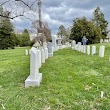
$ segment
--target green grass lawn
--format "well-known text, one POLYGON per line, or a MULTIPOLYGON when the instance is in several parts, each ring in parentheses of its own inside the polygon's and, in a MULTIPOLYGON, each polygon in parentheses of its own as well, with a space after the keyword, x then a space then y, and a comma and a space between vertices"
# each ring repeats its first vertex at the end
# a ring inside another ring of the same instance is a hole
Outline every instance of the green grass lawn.
MULTIPOLYGON (((108 61, 110 53, 110 43, 106 44, 103 44, 106 46, 105 57, 103 58, 98 57, 98 51, 97 49, 97 54, 93 56, 74 51, 69 48, 67 49, 63 49, 56 52, 54 52, 54 57, 47 59, 45 65, 44 63, 40 69, 40 71, 43 75, 43 78, 40 87, 36 87, 24 88, 24 82, 30 73, 30 56, 26 56, 25 53, 25 49, 27 48, 17 48, 13 50, 0 50, 0 110, 110 110, 110 62, 108 61), (100 96, 101 91, 105 92, 104 93, 104 97, 102 99, 100 96)), ((100 44, 97 44, 97 48, 98 48, 100 44)))

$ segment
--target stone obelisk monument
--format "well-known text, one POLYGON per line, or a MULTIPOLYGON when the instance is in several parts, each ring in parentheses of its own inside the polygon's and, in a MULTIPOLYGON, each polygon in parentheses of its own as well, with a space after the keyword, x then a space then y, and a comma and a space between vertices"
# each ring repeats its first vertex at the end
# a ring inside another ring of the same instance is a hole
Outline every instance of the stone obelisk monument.
POLYGON ((37 27, 38 36, 41 42, 42 42, 42 46, 44 41, 45 42, 46 41, 46 37, 44 36, 43 27, 42 16, 41 11, 42 1, 40 0, 38 0, 38 18, 39 16, 38 21, 38 29, 37 27))

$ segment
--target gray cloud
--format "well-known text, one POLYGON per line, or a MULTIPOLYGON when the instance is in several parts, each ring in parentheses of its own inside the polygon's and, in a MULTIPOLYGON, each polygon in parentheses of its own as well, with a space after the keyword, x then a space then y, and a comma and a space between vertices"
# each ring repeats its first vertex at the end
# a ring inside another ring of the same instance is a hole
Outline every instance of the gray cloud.
MULTIPOLYGON (((100 7, 101 11, 104 13, 105 17, 105 18, 109 23, 110 21, 110 16, 109 12, 110 6, 110 1, 108 0, 99 0, 101 1, 95 0, 81 0, 83 1, 79 0, 42 0, 43 4, 42 2, 42 17, 43 21, 47 21, 49 25, 50 29, 51 27, 52 33, 53 35, 57 33, 58 28, 60 25, 64 25, 66 29, 67 28, 71 25, 72 25, 72 20, 76 18, 80 18, 84 16, 88 18, 88 19, 92 18, 93 14, 92 16, 94 10, 95 10, 97 6, 100 7)), ((21 23, 20 22, 20 26, 19 23, 18 21, 17 26, 21 27, 19 26, 24 27, 28 27, 28 29, 30 25, 30 21, 28 25, 28 22, 21 23), (25 25, 26 23, 26 26, 25 25)), ((37 20, 37 14, 36 12, 36 17, 35 17, 37 20)), ((108 26, 109 28, 110 30, 110 25, 108 26)))

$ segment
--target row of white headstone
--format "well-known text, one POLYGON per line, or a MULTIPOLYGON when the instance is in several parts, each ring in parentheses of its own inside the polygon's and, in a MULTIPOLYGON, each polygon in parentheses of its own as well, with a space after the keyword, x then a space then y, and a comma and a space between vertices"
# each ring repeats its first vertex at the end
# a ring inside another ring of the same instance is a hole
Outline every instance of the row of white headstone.
POLYGON ((50 42, 46 43, 46 42, 43 43, 43 47, 38 48, 32 47, 31 50, 30 49, 28 53, 28 51, 26 48, 25 52, 27 56, 28 54, 29 53, 30 53, 30 74, 26 80, 25 81, 25 87, 36 86, 40 86, 40 83, 42 79, 42 73, 39 73, 39 69, 44 62, 45 64, 45 60, 49 58, 47 57, 51 57, 53 56, 53 52, 58 50, 61 49, 68 47, 70 47, 69 43, 66 43, 66 45, 60 45, 56 43, 56 37, 53 37, 52 39, 52 43, 50 42))
MULTIPOLYGON (((89 56, 90 54, 95 55, 96 53, 96 46, 94 45, 93 44, 92 49, 90 49, 90 46, 89 45, 85 46, 87 45, 81 45, 81 41, 80 43, 79 41, 77 45, 75 40, 73 40, 72 43, 72 49, 75 50, 79 51, 80 52, 87 53, 89 56), (92 50, 91 54, 90 51, 91 50, 92 50)), ((99 57, 104 57, 105 47, 106 46, 100 46, 99 51, 99 57)))
POLYGON ((100 43, 106 43, 110 42, 110 39, 100 39, 100 43))
POLYGON ((54 36, 52 38, 52 46, 53 46, 55 51, 58 51, 56 50, 61 49, 71 47, 71 46, 68 41, 67 43, 66 41, 65 45, 62 45, 61 42, 61 38, 56 38, 58 37, 54 36), (56 41, 58 40, 58 45, 56 41))
MULTIPOLYGON (((39 86, 42 79, 42 73, 39 73, 39 69, 44 62, 45 64, 46 59, 48 59, 48 57, 52 57, 53 55, 53 50, 54 52, 52 45, 52 43, 48 42, 48 44, 42 45, 45 47, 38 48, 32 47, 30 51, 30 74, 26 80, 25 81, 25 87, 34 86, 39 86)), ((28 55, 28 51, 26 48, 26 55, 28 55)))

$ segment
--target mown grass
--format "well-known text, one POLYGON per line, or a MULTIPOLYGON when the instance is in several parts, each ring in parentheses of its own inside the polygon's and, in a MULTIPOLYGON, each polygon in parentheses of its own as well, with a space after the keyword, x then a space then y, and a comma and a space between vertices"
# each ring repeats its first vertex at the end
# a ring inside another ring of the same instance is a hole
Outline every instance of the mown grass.
MULTIPOLYGON (((13 50, 1 50, 0 53, 0 104, 0 109, 3 110, 3 109, 10 110, 110 110, 110 62, 108 61, 110 53, 110 45, 109 43, 107 44, 103 44, 106 46, 105 57, 103 58, 98 57, 98 49, 97 50, 97 54, 94 56, 89 56, 85 54, 75 51, 71 50, 70 48, 66 49, 63 49, 56 52, 54 52, 54 57, 48 59, 45 64, 43 64, 39 71, 43 74, 43 78, 40 87, 36 87, 24 88, 24 82, 30 73, 29 71, 30 69, 30 56, 26 56, 25 53, 25 49, 27 48, 17 48, 13 50), (100 92, 102 91, 104 92, 104 96, 102 99, 100 96, 100 92)), ((97 48, 99 48, 99 44, 97 44, 97 48)))

